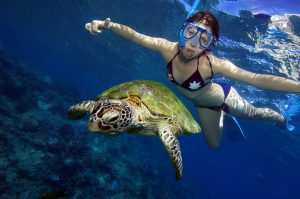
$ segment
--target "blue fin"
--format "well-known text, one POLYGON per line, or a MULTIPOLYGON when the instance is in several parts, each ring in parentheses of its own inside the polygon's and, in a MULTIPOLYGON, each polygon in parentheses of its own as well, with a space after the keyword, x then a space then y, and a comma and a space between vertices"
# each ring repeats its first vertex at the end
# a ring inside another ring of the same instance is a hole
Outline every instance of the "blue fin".
POLYGON ((281 107, 285 107, 283 104, 279 109, 280 113, 284 116, 285 120, 284 124, 275 124, 275 126, 281 129, 286 130, 291 132, 295 130, 295 126, 294 126, 290 124, 291 119, 291 115, 292 116, 296 115, 299 111, 299 108, 298 101, 292 100, 294 98, 290 97, 289 97, 287 104, 289 104, 287 108, 285 109, 281 107))
POLYGON ((276 123, 275 126, 283 130, 286 130, 291 132, 295 130, 295 126, 290 124, 289 125, 290 118, 285 117, 285 123, 282 125, 280 125, 276 123))
POLYGON ((286 122, 286 129, 289 131, 294 131, 295 127, 294 125, 288 124, 288 122, 286 122))
POLYGON ((245 135, 240 125, 235 117, 230 115, 230 116, 235 123, 238 127, 243 138, 245 139, 245 135))
MULTIPOLYGON (((239 123, 235 117, 230 115, 226 115, 229 117, 226 117, 223 119, 227 118, 229 119, 226 119, 226 123, 229 124, 231 123, 232 124, 230 129, 227 129, 224 133, 226 138, 228 138, 228 140, 235 141, 243 141, 245 139, 245 135, 244 132, 239 123)), ((228 127, 230 126, 226 125, 228 127)), ((223 127, 226 128, 225 126, 223 127)))

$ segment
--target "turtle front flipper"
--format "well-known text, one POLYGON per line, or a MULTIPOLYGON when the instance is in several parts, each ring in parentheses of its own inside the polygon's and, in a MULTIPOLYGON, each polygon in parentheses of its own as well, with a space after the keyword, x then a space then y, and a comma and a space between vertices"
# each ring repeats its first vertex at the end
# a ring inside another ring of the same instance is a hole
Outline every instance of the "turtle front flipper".
POLYGON ((68 111, 68 118, 70 119, 77 120, 82 118, 87 114, 85 113, 89 112, 91 113, 93 109, 96 102, 94 101, 83 101, 79 103, 70 107, 68 111))
POLYGON ((176 179, 179 180, 181 179, 182 175, 182 168, 183 170, 182 161, 181 151, 180 149, 179 142, 176 137, 175 134, 176 134, 174 126, 170 124, 165 125, 164 123, 159 129, 158 134, 166 149, 170 159, 176 170, 176 179))

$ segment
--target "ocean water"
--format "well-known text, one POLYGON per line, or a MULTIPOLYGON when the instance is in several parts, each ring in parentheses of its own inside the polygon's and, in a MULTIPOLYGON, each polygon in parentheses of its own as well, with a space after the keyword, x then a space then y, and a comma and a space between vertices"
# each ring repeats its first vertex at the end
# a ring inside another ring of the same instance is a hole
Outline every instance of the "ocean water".
MULTIPOLYGON (((38 198, 49 193, 60 195, 64 191, 64 198, 201 198, 207 199, 224 198, 266 198, 279 199, 284 198, 295 199, 300 198, 300 122, 300 96, 263 90, 241 83, 218 77, 217 78, 230 83, 249 101, 258 106, 264 106, 284 111, 296 128, 292 133, 276 128, 271 122, 259 121, 239 120, 246 136, 245 140, 241 141, 229 139, 226 135, 237 129, 231 123, 225 123, 223 140, 219 150, 212 150, 207 147, 203 135, 179 137, 183 156, 184 176, 180 182, 175 181, 174 170, 161 143, 158 138, 137 136, 125 134, 115 137, 102 136, 89 133, 86 128, 87 118, 77 122, 69 121, 65 115, 70 106, 82 100, 93 99, 102 91, 122 82, 139 79, 149 79, 163 83, 177 94, 166 75, 166 64, 159 54, 122 39, 112 32, 104 31, 100 36, 93 36, 84 29, 84 24, 94 19, 104 19, 109 16, 112 21, 127 25, 142 33, 156 37, 163 37, 177 42, 180 28, 193 1, 179 0, 155 0, 151 1, 135 0, 99 0, 39 1, 35 0, 21 1, 9 1, 5 0, 0 3, 0 158, 0 198, 38 198)), ((202 8, 212 11, 218 19, 221 27, 221 39, 212 52, 217 56, 230 60, 237 65, 247 70, 259 73, 265 73, 300 80, 300 1, 294 1, 222 0, 207 1, 201 3, 202 8)), ((194 116, 198 119, 193 105, 178 94, 194 116)))

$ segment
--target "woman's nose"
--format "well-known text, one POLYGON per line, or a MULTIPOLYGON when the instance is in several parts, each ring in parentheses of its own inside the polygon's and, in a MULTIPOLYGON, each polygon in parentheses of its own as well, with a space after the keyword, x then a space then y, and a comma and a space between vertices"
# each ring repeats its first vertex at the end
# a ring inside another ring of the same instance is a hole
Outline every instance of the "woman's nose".
POLYGON ((192 38, 190 41, 190 45, 194 47, 196 47, 198 44, 198 42, 196 38, 192 38))

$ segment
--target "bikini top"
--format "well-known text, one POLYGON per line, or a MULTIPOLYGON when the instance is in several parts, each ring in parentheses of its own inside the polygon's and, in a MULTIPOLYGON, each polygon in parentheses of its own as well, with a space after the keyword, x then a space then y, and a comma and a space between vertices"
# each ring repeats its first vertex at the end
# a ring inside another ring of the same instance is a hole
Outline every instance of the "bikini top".
POLYGON ((175 55, 170 61, 167 66, 168 78, 171 82, 175 83, 175 84, 180 86, 191 91, 195 91, 199 90, 204 87, 210 83, 213 76, 213 72, 211 62, 205 51, 201 54, 198 56, 197 67, 196 71, 187 79, 181 84, 180 84, 174 79, 172 67, 172 62, 175 57, 180 53, 180 51, 175 54, 175 55), (199 59, 204 53, 205 55, 205 56, 209 62, 210 67, 211 69, 211 73, 212 75, 209 81, 206 84, 202 77, 199 71, 199 59))

